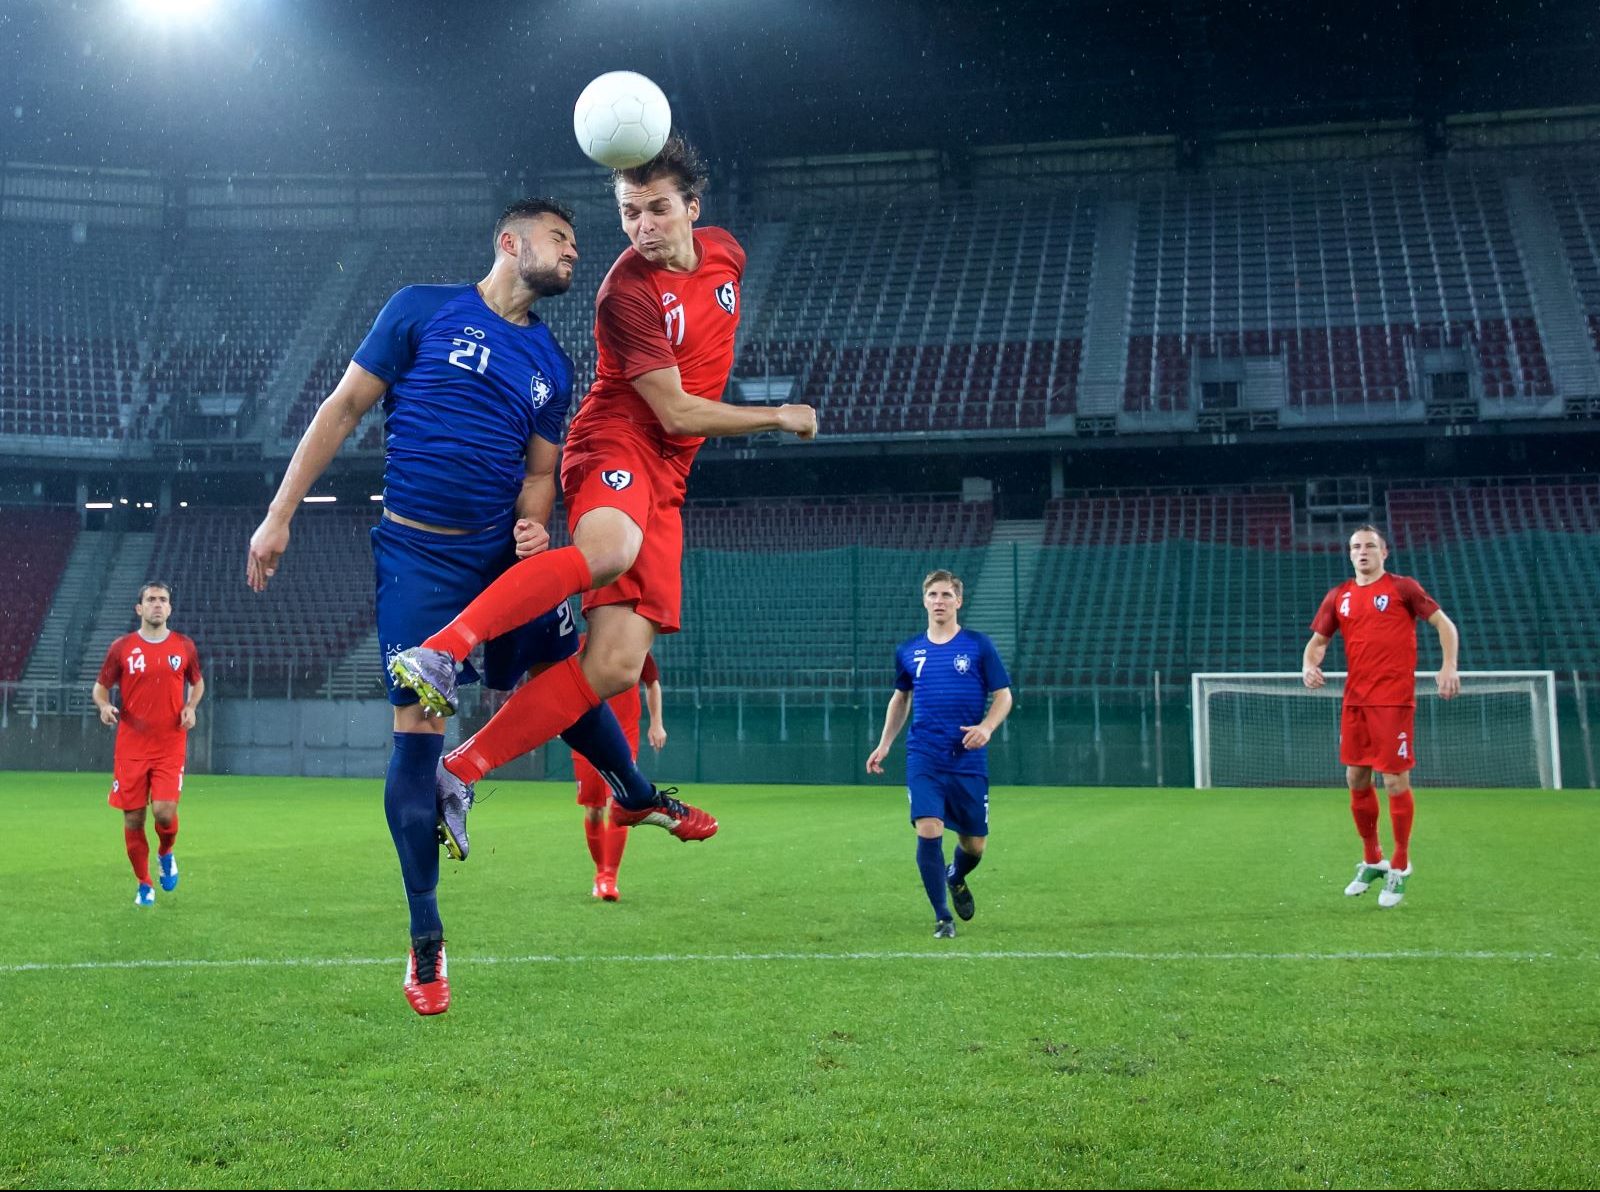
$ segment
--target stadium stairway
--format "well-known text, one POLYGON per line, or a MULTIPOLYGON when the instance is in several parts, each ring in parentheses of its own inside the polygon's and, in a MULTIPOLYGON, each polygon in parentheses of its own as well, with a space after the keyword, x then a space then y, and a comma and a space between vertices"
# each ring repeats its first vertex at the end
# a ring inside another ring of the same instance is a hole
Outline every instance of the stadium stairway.
MULTIPOLYGON (((182 577, 168 579, 151 574, 155 533, 147 531, 123 533, 110 558, 103 589, 98 595, 98 605, 77 664, 77 677, 86 687, 95 681, 107 650, 113 640, 137 627, 134 609, 140 586, 151 579, 161 578, 178 586, 173 594, 172 628, 183 632, 182 577)), ((205 663, 204 646, 200 643, 202 668, 205 663)))
POLYGON ((345 309, 360 287, 368 266, 376 254, 376 245, 372 241, 350 240, 340 247, 337 265, 323 282, 308 308, 293 339, 266 382, 254 435, 267 444, 278 439, 290 409, 319 361, 329 340, 341 323, 345 309))
POLYGON ((1557 394, 1569 399, 1600 396, 1600 371, 1591 344, 1587 320, 1578 298, 1558 223, 1548 198, 1535 180, 1524 175, 1506 178, 1503 185, 1513 234, 1546 351, 1546 357, 1557 394))
POLYGON ((972 597, 965 604, 961 619, 969 627, 990 637, 1008 667, 1014 664, 1019 628, 1019 609, 1032 591, 1045 533, 1045 522, 1041 519, 996 521, 978 575, 963 577, 972 597))
POLYGON ((22 676, 24 682, 50 684, 76 681, 86 632, 104 602, 107 590, 107 575, 117 543, 117 534, 109 531, 80 531, 75 542, 22 676))
POLYGON ((1077 417, 1080 423, 1090 418, 1115 420, 1122 408, 1127 352, 1130 277, 1138 206, 1133 200, 1107 201, 1101 209, 1094 256, 1078 388, 1077 417))
POLYGON ((383 694, 383 685, 377 666, 378 648, 378 630, 374 628, 354 645, 334 666, 329 677, 318 688, 319 698, 360 698, 375 697, 383 694))

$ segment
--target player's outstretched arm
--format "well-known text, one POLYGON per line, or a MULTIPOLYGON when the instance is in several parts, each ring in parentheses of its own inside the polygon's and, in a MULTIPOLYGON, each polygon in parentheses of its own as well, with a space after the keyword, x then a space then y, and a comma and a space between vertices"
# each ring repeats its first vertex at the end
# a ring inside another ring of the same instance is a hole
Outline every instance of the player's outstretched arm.
POLYGON ((118 709, 111 703, 109 689, 98 681, 92 687, 92 698, 98 709, 100 721, 107 726, 115 726, 118 722, 118 709))
POLYGON ((880 774, 884 772, 882 762, 887 756, 894 741, 908 718, 912 697, 910 692, 897 690, 890 698, 886 711, 884 725, 879 743, 869 756, 866 763, 867 773, 880 774))
POLYGON ((388 384, 352 361, 341 380, 321 405, 301 439, 265 517, 250 539, 247 560, 247 583, 255 592, 264 590, 289 542, 289 524, 298 506, 364 416, 383 397, 388 384))
POLYGON ((775 407, 730 405, 697 397, 684 390, 679 368, 672 367, 650 371, 632 379, 632 385, 649 406, 668 434, 711 438, 742 435, 771 430, 791 433, 803 440, 814 439, 818 433, 817 412, 810 406, 790 404, 775 407))
POLYGON ((1442 664, 1435 679, 1440 698, 1449 699, 1459 694, 1461 684, 1457 668, 1459 648, 1459 632, 1453 621, 1439 608, 1428 619, 1428 623, 1434 627, 1438 633, 1442 655, 1442 664))
POLYGON ((988 711, 979 724, 971 726, 960 726, 964 733, 963 748, 970 750, 985 747, 1015 706, 1010 687, 998 689, 992 693, 992 699, 988 711))
POLYGON ((1302 679, 1305 686, 1310 689, 1318 689, 1326 685, 1322 669, 1322 665, 1330 639, 1322 634, 1314 632, 1309 640, 1303 652, 1302 679))

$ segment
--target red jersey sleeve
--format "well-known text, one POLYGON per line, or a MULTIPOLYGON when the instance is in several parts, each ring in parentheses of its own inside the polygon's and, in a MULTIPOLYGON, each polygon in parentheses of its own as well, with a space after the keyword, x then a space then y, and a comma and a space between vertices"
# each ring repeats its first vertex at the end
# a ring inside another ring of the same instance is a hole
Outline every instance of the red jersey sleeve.
POLYGON ((121 638, 113 642, 108 651, 99 673, 98 680, 99 684, 108 690, 119 683, 122 663, 120 647, 121 638))
POLYGON ((1336 598, 1339 588, 1335 587, 1326 594, 1311 624, 1311 628, 1313 632, 1330 639, 1338 632, 1338 622, 1336 614, 1336 598))
POLYGON ((646 686, 659 681, 659 671, 652 654, 647 654, 642 669, 640 682, 646 686))
POLYGON ((1395 576, 1394 581, 1396 590, 1411 611, 1415 619, 1425 621, 1441 607, 1415 580, 1408 577, 1395 576))
POLYGON ((654 293, 633 278, 625 277, 602 293, 597 301, 595 331, 597 344, 612 357, 616 365, 629 380, 658 369, 677 367, 678 361, 668 340, 665 327, 654 293))
POLYGON ((202 676, 197 647, 192 639, 185 639, 187 658, 183 674, 186 682, 192 685, 198 682, 202 676))

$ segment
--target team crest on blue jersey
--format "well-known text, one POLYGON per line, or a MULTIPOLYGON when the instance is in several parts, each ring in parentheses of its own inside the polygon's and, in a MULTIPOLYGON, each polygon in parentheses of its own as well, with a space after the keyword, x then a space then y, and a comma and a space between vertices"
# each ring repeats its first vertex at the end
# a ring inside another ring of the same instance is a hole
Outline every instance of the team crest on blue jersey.
POLYGON ((182 659, 181 655, 173 654, 168 654, 168 661, 171 669, 175 672, 179 671, 182 666, 182 659))
POLYGON ((633 478, 630 471, 622 469, 614 469, 601 472, 602 482, 613 489, 620 492, 631 485, 633 478))
POLYGON ((530 394, 535 409, 542 407, 554 393, 554 386, 536 369, 531 375, 530 384, 530 394))
POLYGON ((1390 597, 1386 594, 1376 596, 1374 600, 1374 605, 1378 612, 1385 612, 1389 604, 1390 597))
POLYGON ((718 304, 730 315, 735 313, 737 298, 736 286, 734 281, 730 280, 716 288, 715 295, 718 304))
POLYGON ((972 661, 969 655, 963 653, 956 656, 954 660, 954 666, 956 671, 960 674, 966 674, 971 670, 972 661))

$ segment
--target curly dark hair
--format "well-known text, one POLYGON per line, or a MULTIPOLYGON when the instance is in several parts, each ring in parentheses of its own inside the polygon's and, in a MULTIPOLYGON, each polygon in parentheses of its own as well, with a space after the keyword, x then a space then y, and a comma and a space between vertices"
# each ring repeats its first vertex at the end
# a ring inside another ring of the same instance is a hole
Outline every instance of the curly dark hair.
POLYGON ((643 186, 661 177, 670 176, 674 178, 678 189, 686 203, 700 198, 709 184, 709 176, 704 160, 696 149, 677 130, 673 130, 660 152, 648 162, 634 168, 614 170, 611 176, 612 190, 620 183, 636 186, 643 186))

